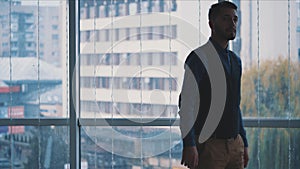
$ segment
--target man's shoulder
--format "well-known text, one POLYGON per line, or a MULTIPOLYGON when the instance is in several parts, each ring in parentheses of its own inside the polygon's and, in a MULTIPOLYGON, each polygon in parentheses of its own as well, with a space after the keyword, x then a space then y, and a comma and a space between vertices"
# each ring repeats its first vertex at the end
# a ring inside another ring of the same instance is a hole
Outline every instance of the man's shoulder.
POLYGON ((203 66, 203 62, 205 62, 205 53, 203 53, 203 49, 204 45, 201 46, 197 48, 196 48, 190 52, 185 61, 185 66, 189 66, 190 68, 199 69, 203 66))
POLYGON ((196 59, 201 59, 202 61, 203 57, 206 57, 208 53, 210 53, 211 50, 214 50, 213 46, 209 40, 208 42, 207 42, 204 44, 198 47, 191 51, 188 57, 188 58, 190 57, 196 59))
POLYGON ((231 57, 239 62, 241 62, 241 60, 239 56, 234 52, 230 50, 229 49, 230 55, 231 57))
POLYGON ((214 49, 213 46, 213 44, 209 41, 206 42, 206 43, 194 49, 193 52, 205 52, 205 51, 210 49, 214 49))

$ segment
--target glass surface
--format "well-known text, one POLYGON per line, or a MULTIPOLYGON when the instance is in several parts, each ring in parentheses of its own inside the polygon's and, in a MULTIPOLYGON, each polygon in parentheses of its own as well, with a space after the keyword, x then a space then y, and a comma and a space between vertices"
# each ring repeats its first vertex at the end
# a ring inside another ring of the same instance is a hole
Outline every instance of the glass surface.
POLYGON ((249 164, 247 168, 251 169, 262 168, 279 168, 277 169, 285 168, 294 169, 299 168, 300 163, 299 162, 300 159, 299 156, 300 149, 299 145, 300 137, 299 129, 286 129, 266 128, 262 129, 254 128, 247 128, 247 133, 249 145, 249 155, 250 159, 249 164))
MULTIPOLYGON (((81 161, 87 161, 89 168, 111 168, 115 167, 124 168, 140 167, 159 168, 173 168, 180 167, 182 144, 180 136, 180 132, 178 127, 171 127, 171 136, 169 127, 136 127, 83 127, 81 138, 81 143, 82 147, 81 151, 82 157, 81 161), (156 137, 154 136, 164 135, 165 133, 167 137, 156 137), (147 141, 151 139, 151 143, 147 141), (131 156, 137 156, 134 158, 131 156)), ((251 169, 271 167, 280 169, 283 168, 296 169, 299 165, 299 156, 300 148, 298 143, 300 140, 300 135, 298 129, 288 129, 266 128, 262 129, 254 128, 246 128, 248 137, 249 147, 248 149, 250 160, 247 168, 251 169)))
POLYGON ((144 118, 155 118, 176 117, 178 110, 177 106, 178 102, 178 97, 181 87, 183 71, 183 64, 187 54, 200 43, 195 36, 208 38, 207 25, 201 24, 197 24, 199 16, 202 21, 207 21, 207 17, 199 14, 199 8, 208 10, 209 5, 216 1, 206 1, 202 2, 194 1, 156 1, 152 3, 142 2, 141 12, 139 9, 139 2, 99 1, 93 3, 90 1, 81 1, 80 6, 80 10, 83 15, 80 19, 80 80, 81 84, 80 93, 81 105, 80 118, 94 118, 98 117, 133 118, 142 116, 144 118), (110 14, 105 17, 96 17, 100 7, 104 8, 110 14), (124 10, 129 11, 120 11, 120 6, 124 10), (96 39, 92 36, 101 36, 96 39), (153 20, 157 21, 155 24, 153 20))
POLYGON ((181 155, 181 146, 180 132, 178 127, 141 127, 137 126, 133 127, 83 127, 81 131, 81 161, 87 161, 88 165, 88 168, 123 168, 121 169, 139 167, 149 168, 153 167, 160 168, 170 168, 170 166, 179 166, 181 155))
POLYGON ((241 108, 245 117, 254 117, 299 118, 299 107, 297 103, 299 100, 299 95, 296 91, 299 85, 298 75, 299 73, 299 55, 298 50, 300 47, 299 38, 299 34, 297 18, 300 18, 297 15, 300 9, 299 2, 295 1, 240 1, 241 11, 240 17, 241 27, 241 39, 240 50, 234 51, 241 56, 243 64, 242 96, 241 108))
POLYGON ((67 54, 66 50, 67 30, 66 14, 67 9, 66 5, 66 1, 61 2, 57 0, 55 1, 17 1, 0 1, 1 8, 0 17, 1 27, 0 36, 3 37, 0 41, 0 68, 0 98, 1 118, 55 118, 68 117, 66 105, 66 96, 68 92, 66 83, 67 81, 67 54))
MULTIPOLYGON (((148 121, 149 118, 160 119, 168 117, 177 118, 178 109, 177 104, 182 82, 184 61, 189 52, 207 41, 211 33, 208 24, 208 12, 210 5, 217 1, 153 1, 149 3, 142 1, 141 9, 138 2, 118 3, 114 0, 107 3, 100 1, 95 4, 88 1, 82 1, 80 6, 81 12, 85 14, 81 19, 80 30, 81 34, 80 51, 81 57, 81 105, 80 118, 106 118, 115 119, 122 118, 148 121), (102 17, 98 17, 90 12, 98 13, 93 6, 97 6, 108 13, 102 17), (86 32, 98 34, 99 38, 87 38, 86 32)), ((297 1, 234 1, 238 6, 239 24, 237 28, 237 38, 228 46, 241 58, 243 66, 241 109, 244 117, 254 118, 259 117, 300 118, 298 88, 299 61, 298 54, 300 44, 297 34, 299 11, 300 7, 297 1)), ((159 146, 151 147, 147 141, 132 141, 135 135, 137 140, 146 137, 144 129, 150 129, 159 133, 163 127, 143 127, 139 126, 129 127, 121 127, 117 123, 115 127, 108 126, 102 127, 83 127, 83 131, 88 137, 82 137, 82 146, 89 140, 94 143, 95 151, 89 147, 89 152, 83 158, 95 168, 102 166, 108 167, 119 166, 123 163, 127 168, 155 167, 160 168, 167 168, 179 166, 181 149, 181 145, 176 148, 177 154, 169 153, 171 142, 156 144, 166 147, 165 151, 157 154, 153 153, 159 146)), ((271 154, 276 153, 267 148, 269 144, 267 140, 275 143, 289 159, 283 158, 273 164, 274 168, 293 168, 298 156, 295 150, 299 147, 293 141, 281 143, 275 141, 291 138, 291 140, 298 140, 299 131, 295 129, 248 129, 249 147, 251 157, 249 168, 267 167, 267 163, 263 164, 271 154), (263 138, 266 133, 270 139, 263 138)), ((180 142, 180 134, 177 126, 178 141, 180 142)), ((174 133, 168 133, 167 137, 173 136, 174 133)), ((87 153, 83 147, 82 152, 87 153)))
MULTIPOLYGON (((48 126, 25 126, 23 132, 13 133, 14 132, 0 133, 0 168, 3 169, 13 168, 20 169, 47 168, 51 169, 60 168, 64 168, 65 165, 69 163, 69 131, 68 127, 48 126)), ((16 128, 21 126, 4 126, 10 128, 16 128)))

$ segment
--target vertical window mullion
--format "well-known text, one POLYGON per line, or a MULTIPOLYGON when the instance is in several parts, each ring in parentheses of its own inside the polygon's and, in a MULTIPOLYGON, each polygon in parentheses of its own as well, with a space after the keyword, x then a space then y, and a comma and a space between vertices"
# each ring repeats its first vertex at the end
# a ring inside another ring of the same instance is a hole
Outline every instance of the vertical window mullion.
POLYGON ((80 72, 79 69, 79 64, 76 65, 76 62, 79 58, 79 41, 80 43, 79 28, 80 16, 78 9, 80 1, 69 0, 69 14, 68 12, 69 18, 69 92, 69 108, 70 118, 69 116, 70 124, 69 128, 70 134, 70 168, 75 169, 80 169, 80 151, 79 153, 80 147, 80 129, 78 123, 78 116, 77 112, 79 112, 80 108, 80 103, 79 105, 80 97, 80 93, 78 92, 80 88, 79 83, 80 72), (74 82, 72 77, 76 77, 74 82))

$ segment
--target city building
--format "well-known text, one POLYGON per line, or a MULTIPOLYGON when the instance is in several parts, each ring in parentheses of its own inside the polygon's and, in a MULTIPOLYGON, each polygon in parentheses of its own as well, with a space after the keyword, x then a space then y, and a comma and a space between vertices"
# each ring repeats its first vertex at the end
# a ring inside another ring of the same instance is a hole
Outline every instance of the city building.
POLYGON ((7 109, 6 113, 2 113, 4 117, 10 118, 10 117, 14 118, 13 115, 9 116, 10 107, 15 107, 22 106, 22 114, 17 116, 21 116, 25 118, 33 118, 40 117, 40 110, 42 105, 45 104, 62 103, 59 100, 59 94, 55 98, 45 99, 51 97, 47 92, 54 89, 62 83, 61 78, 61 69, 57 68, 54 66, 44 61, 40 61, 35 57, 0 57, 0 72, 1 76, 0 81, 1 81, 0 92, 0 100, 1 108, 7 109), (14 73, 10 76, 10 72, 14 73), (39 64, 39 70, 37 69, 39 64))
MULTIPOLYGON (((146 0, 140 3, 136 1, 117 1, 113 4, 109 1, 99 1, 95 3, 90 1, 81 1, 80 12, 80 66, 81 106, 80 117, 85 118, 116 118, 134 119, 144 118, 142 120, 164 118, 173 118, 178 116, 178 96, 181 88, 184 60, 190 50, 197 47, 198 40, 193 37, 198 34, 198 30, 192 24, 180 17, 185 12, 177 9, 179 1, 146 0)), ((115 144, 114 153, 122 157, 116 159, 116 167, 124 162, 123 168, 133 168, 139 164, 131 163, 129 158, 137 158, 142 152, 144 156, 154 156, 162 153, 161 157, 154 158, 147 160, 150 166, 161 168, 166 164, 161 164, 169 155, 167 148, 175 146, 170 144, 169 132, 168 128, 161 130, 155 127, 143 128, 121 127, 112 139, 109 135, 112 131, 108 128, 95 133, 94 129, 87 126, 83 129, 91 140, 96 136, 98 141, 95 145, 100 148, 97 152, 102 159, 107 159, 107 152, 110 152, 111 138, 115 144), (140 133, 149 138, 153 136, 155 140, 149 140, 141 141, 133 138, 138 137, 140 133), (141 144, 148 145, 142 149, 141 144)), ((173 139, 180 139, 178 129, 171 132, 173 139)), ((112 164, 105 161, 98 161, 97 166, 108 166, 112 164)), ((85 154, 90 152, 84 143, 81 152, 85 154)), ((88 160, 88 164, 93 164, 87 154, 82 157, 88 160)), ((171 155, 178 156, 179 151, 174 151, 171 155)), ((176 164, 181 163, 177 160, 176 164)))
POLYGON ((2 57, 31 57, 36 56, 36 52, 35 25, 36 25, 35 21, 34 8, 30 8, 24 9, 18 4, 14 5, 13 10, 9 11, 9 3, 4 3, 0 2, 1 4, 0 20, 2 29, 1 30, 1 41, 0 39, 1 45, 0 51, 2 57))
POLYGON ((181 20, 172 15, 177 12, 177 1, 142 1, 141 4, 135 1, 117 1, 113 4, 108 1, 100 1, 95 4, 90 1, 82 1, 80 9, 80 40, 81 82, 81 117, 110 117, 112 113, 117 117, 138 117, 142 115, 144 117, 175 117, 177 113, 178 93, 180 89, 183 63, 182 63, 187 51, 179 41, 186 38, 180 24, 181 20), (141 24, 139 21, 141 16, 143 19, 141 24), (112 16, 114 20, 111 22, 112 16), (171 19, 170 23, 167 21, 171 19))
POLYGON ((22 5, 21 1, 11 1, 10 3, 6 2, 0 1, 0 21, 1 25, 0 34, 1 35, 0 42, 0 57, 37 57, 50 63, 56 66, 61 66, 61 47, 62 43, 61 38, 63 32, 61 28, 62 17, 61 12, 61 8, 58 6, 48 6, 26 5, 22 5), (37 56, 37 51, 39 53, 37 56))
MULTIPOLYGON (((0 104, 0 119, 15 119, 20 118, 24 119, 33 118, 60 118, 64 116, 62 113, 61 86, 62 82, 61 78, 61 69, 50 64, 35 57, 0 57, 0 104)), ((26 152, 30 151, 33 141, 35 128, 32 126, 16 125, 18 126, 0 126, 0 140, 1 144, 0 151, 0 158, 6 158, 10 157, 14 159, 14 162, 22 164, 29 159, 26 152), (10 156, 9 154, 13 154, 15 156, 10 156)))

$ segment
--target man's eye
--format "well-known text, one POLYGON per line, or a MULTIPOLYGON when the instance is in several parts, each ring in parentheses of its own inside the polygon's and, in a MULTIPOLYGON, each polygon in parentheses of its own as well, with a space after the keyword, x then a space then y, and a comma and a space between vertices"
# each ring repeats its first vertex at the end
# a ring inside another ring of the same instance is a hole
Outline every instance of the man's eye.
MULTIPOLYGON (((226 21, 231 21, 232 18, 228 17, 223 17, 223 20, 226 21)), ((238 18, 233 18, 233 20, 236 24, 238 22, 238 18)))

